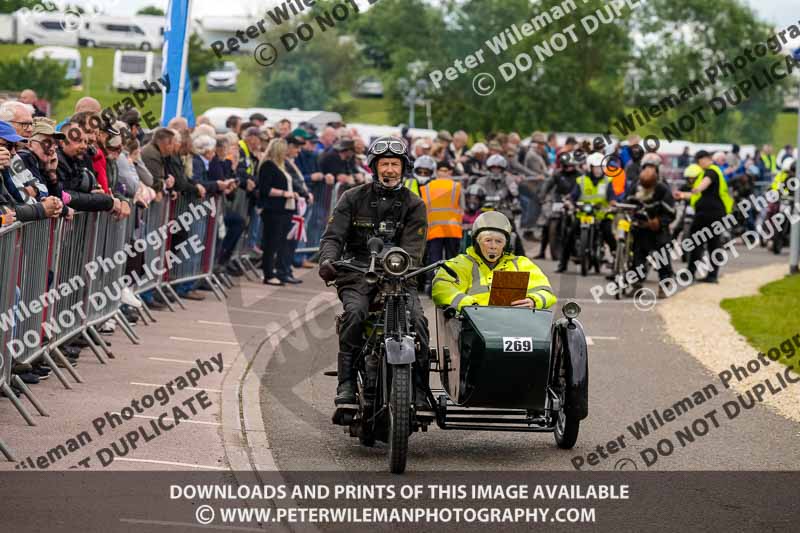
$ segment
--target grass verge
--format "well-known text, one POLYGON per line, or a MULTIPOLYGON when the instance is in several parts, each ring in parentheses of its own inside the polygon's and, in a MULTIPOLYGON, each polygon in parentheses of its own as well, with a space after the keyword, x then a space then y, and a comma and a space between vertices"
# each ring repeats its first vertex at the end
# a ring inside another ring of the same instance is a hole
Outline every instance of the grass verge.
POLYGON ((794 275, 765 285, 758 290, 760 295, 728 299, 721 301, 721 307, 730 314, 732 324, 736 330, 746 338, 751 345, 764 354, 771 348, 777 347, 782 350, 781 363, 791 365, 800 357, 800 275, 794 275), (795 337, 795 343, 786 343, 781 348, 781 343, 795 337))

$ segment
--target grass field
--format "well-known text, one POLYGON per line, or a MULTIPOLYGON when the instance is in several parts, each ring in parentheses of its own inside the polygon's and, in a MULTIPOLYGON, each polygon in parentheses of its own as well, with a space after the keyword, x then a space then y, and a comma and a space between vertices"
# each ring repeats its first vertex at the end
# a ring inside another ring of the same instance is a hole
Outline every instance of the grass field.
MULTIPOLYGON (((83 87, 72 90, 66 98, 56 104, 53 115, 59 119, 71 114, 75 103, 81 97, 90 95, 98 99, 104 107, 112 105, 125 97, 128 93, 112 90, 114 49, 98 48, 79 48, 82 58, 83 87), (93 56, 93 66, 90 70, 86 66, 87 56, 93 56)), ((257 105, 257 79, 260 69, 254 68, 252 57, 243 55, 224 58, 236 62, 240 69, 236 92, 219 92, 207 93, 204 81, 201 77, 200 89, 193 94, 193 106, 197 116, 208 108, 221 106, 236 107, 253 107, 257 105)), ((0 60, 11 59, 26 55, 38 46, 30 45, 6 45, 0 45, 0 60)), ((155 116, 160 116, 162 96, 155 96, 147 101, 140 110, 143 114, 151 110, 155 116)), ((0 84, 0 90, 4 89, 0 84)))
POLYGON ((773 145, 777 147, 781 147, 787 144, 791 144, 793 146, 797 146, 798 134, 798 117, 796 113, 783 113, 778 116, 773 129, 773 145))
MULTIPOLYGON (((779 347, 782 342, 800 333, 800 275, 794 275, 766 285, 760 288, 760 294, 756 296, 722 300, 721 307, 730 314, 733 326, 741 334, 746 337, 749 343, 758 350, 766 353, 771 347, 779 347)), ((796 362, 800 355, 795 355, 790 361, 785 357, 780 361, 790 364, 796 362)))

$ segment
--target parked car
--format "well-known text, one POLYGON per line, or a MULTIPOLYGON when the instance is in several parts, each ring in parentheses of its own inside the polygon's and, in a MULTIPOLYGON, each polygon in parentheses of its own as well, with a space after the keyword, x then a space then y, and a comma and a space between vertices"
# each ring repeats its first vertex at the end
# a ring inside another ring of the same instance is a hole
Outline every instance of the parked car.
POLYGON ((217 91, 235 91, 238 78, 239 70, 235 63, 231 61, 224 61, 222 68, 208 72, 206 76, 206 86, 208 92, 217 91))
POLYGON ((56 61, 66 66, 67 72, 65 78, 72 81, 73 85, 79 85, 82 83, 81 66, 81 56, 79 51, 74 48, 55 46, 43 46, 34 50, 29 53, 29 57, 36 59, 41 59, 48 58, 56 61))
POLYGON ((360 78, 356 83, 354 91, 355 95, 359 97, 367 97, 382 98, 384 94, 384 90, 383 83, 378 79, 374 77, 366 77, 364 78, 360 78))

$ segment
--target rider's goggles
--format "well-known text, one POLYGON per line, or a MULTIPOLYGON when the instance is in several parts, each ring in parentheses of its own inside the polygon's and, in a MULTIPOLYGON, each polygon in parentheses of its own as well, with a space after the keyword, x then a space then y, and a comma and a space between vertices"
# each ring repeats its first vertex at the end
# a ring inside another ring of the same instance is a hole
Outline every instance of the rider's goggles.
POLYGON ((404 143, 398 140, 391 140, 389 141, 377 141, 371 149, 371 152, 377 155, 381 155, 389 151, 397 155, 402 155, 406 153, 406 147, 404 143))

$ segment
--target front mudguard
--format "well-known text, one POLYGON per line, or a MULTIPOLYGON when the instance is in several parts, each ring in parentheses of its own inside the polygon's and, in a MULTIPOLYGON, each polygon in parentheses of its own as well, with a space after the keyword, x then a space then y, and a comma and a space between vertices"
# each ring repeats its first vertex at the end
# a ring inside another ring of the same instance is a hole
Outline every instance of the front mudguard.
MULTIPOLYGON (((564 365, 566 369, 566 385, 564 409, 568 415, 580 420, 588 417, 588 351, 586 339, 582 324, 574 318, 571 322, 564 317, 554 322, 552 336, 553 342, 551 346, 562 353, 551 353, 551 359, 564 365)), ((557 372, 558 368, 553 369, 557 372)))

